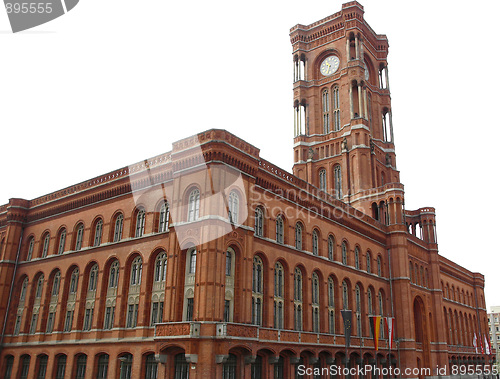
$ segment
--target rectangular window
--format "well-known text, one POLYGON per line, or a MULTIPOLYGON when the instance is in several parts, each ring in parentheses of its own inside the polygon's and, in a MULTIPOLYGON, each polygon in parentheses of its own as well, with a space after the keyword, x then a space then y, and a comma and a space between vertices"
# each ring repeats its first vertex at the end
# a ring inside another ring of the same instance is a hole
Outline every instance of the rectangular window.
POLYGON ((187 301, 186 321, 191 321, 193 320, 194 302, 194 298, 188 298, 187 301))
POLYGON ((114 306, 112 307, 106 307, 105 313, 104 324, 104 329, 107 330, 111 329, 113 328, 114 318, 115 307, 114 306))
POLYGON ((85 312, 85 316, 84 321, 83 330, 87 331, 91 329, 93 316, 93 309, 86 309, 85 312))
POLYGON ((225 300, 224 307, 224 321, 226 322, 230 322, 230 300, 225 300))
POLYGON ((67 311, 66 315, 64 328, 64 332, 70 332, 72 328, 73 316, 73 312, 75 311, 69 310, 71 311, 67 311))
POLYGON ((21 323, 22 319, 22 315, 17 315, 16 320, 14 331, 14 335, 19 335, 20 331, 21 323))
POLYGON ((47 322, 46 333, 52 333, 53 329, 55 313, 54 312, 50 312, 48 316, 47 322))
POLYGON ((134 326, 133 324, 134 316, 134 306, 133 304, 129 304, 128 306, 127 319, 127 328, 130 328, 134 326))
POLYGON ((154 302, 152 305, 151 318, 151 325, 155 325, 157 323, 159 307, 159 303, 158 302, 154 302))
POLYGON ((37 324, 38 314, 33 314, 32 317, 31 321, 30 326, 29 334, 34 334, 36 332, 36 328, 37 324))

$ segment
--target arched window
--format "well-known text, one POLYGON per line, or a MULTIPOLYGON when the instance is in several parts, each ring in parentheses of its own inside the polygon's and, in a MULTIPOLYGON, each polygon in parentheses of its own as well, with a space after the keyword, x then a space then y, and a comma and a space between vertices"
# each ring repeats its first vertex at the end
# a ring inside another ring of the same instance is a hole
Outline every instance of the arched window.
POLYGON ((319 252, 318 251, 318 242, 319 238, 318 236, 318 232, 315 228, 315 230, 313 230, 312 239, 312 251, 313 255, 317 256, 319 252))
POLYGON ((382 263, 381 258, 379 255, 377 258, 377 275, 381 277, 382 275, 382 263))
POLYGON ((158 364, 155 358, 155 354, 151 352, 151 354, 146 355, 145 366, 145 379, 157 379, 158 375, 158 364))
POLYGON ((84 227, 81 223, 77 225, 76 230, 76 235, 74 249, 76 251, 80 250, 82 247, 82 243, 83 239, 84 227))
POLYGON ((294 274, 294 324, 295 330, 302 331, 302 310, 303 306, 302 301, 303 297, 302 292, 302 284, 303 280, 302 271, 298 268, 296 268, 294 274))
POLYGON ((135 286, 136 286, 140 285, 142 276, 142 261, 141 257, 136 257, 133 261, 131 267, 130 281, 130 285, 135 286))
POLYGON ((230 222, 234 224, 238 224, 239 208, 239 197, 236 191, 232 191, 229 195, 229 201, 228 208, 229 218, 230 222))
POLYGON ((66 355, 63 354, 58 356, 57 355, 55 379, 64 379, 65 377, 67 359, 66 355))
POLYGON ((328 238, 328 259, 332 261, 334 260, 334 254, 335 242, 334 237, 330 235, 328 238))
POLYGON ((37 282, 36 290, 35 294, 35 298, 41 298, 43 289, 44 280, 44 276, 42 273, 39 278, 37 282))
POLYGON ((334 194, 337 199, 341 199, 342 197, 342 179, 341 166, 337 164, 334 168, 334 194))
POLYGON ((319 332, 320 323, 319 314, 319 310, 320 306, 319 301, 319 279, 317 274, 313 272, 312 277, 312 314, 313 328, 313 332, 319 332))
POLYGON ((345 265, 347 265, 348 261, 347 254, 347 245, 345 241, 343 241, 341 246, 342 252, 342 263, 345 265))
POLYGON ((257 207, 255 211, 255 235, 260 237, 264 236, 263 235, 264 218, 262 208, 258 207, 257 207))
POLYGON ((66 233, 67 235, 66 229, 62 229, 59 234, 58 245, 58 255, 63 254, 65 248, 66 238, 66 233))
POLYGON ((53 280, 52 287, 52 291, 51 296, 58 296, 59 292, 60 283, 60 279, 61 275, 60 272, 57 272, 54 277, 53 280))
POLYGON ((322 100, 323 122, 323 133, 326 134, 329 132, 330 128, 330 104, 329 93, 327 89, 324 89, 322 93, 322 100))
POLYGON ((334 128, 333 126, 334 131, 338 131, 341 129, 340 120, 340 108, 339 93, 339 89, 338 87, 334 87, 332 91, 333 109, 333 118, 334 128))
POLYGON ((108 376, 108 371, 109 355, 107 354, 102 354, 98 356, 97 365, 97 373, 96 378, 99 379, 106 379, 108 376))
POLYGON ((275 266, 274 275, 274 327, 279 329, 283 328, 283 321, 284 295, 284 271, 283 267, 281 263, 277 262, 275 266))
POLYGON ((369 315, 373 315, 373 297, 371 288, 368 288, 367 294, 368 312, 369 315))
POLYGON ((22 284, 20 294, 20 303, 24 301, 26 297, 26 293, 28 284, 28 278, 25 278, 22 284))
POLYGON ((94 264, 91 269, 90 272, 89 276, 88 291, 95 291, 97 286, 98 274, 98 265, 96 264, 94 264))
POLYGON ((158 223, 158 232, 160 233, 164 232, 168 230, 169 214, 169 206, 167 202, 163 202, 160 208, 158 223))
POLYGON ((261 325, 262 319, 262 312, 263 290, 263 263, 259 256, 255 256, 253 261, 252 278, 252 323, 256 325, 261 325))
POLYGON ((332 334, 336 333, 335 332, 335 287, 333 279, 330 276, 328 279, 328 303, 329 325, 329 332, 332 334))
POLYGON ((371 273, 371 255, 369 251, 368 250, 366 257, 366 271, 369 273, 371 273))
POLYGON ((348 286, 346 282, 344 281, 343 280, 342 287, 342 291, 343 305, 343 309, 349 309, 349 301, 348 290, 348 286))
POLYGON ((361 291, 359 285, 356 285, 355 289, 356 299, 356 312, 357 330, 357 334, 360 338, 362 335, 361 314, 361 291))
POLYGON ((193 189, 190 193, 188 203, 188 221, 194 221, 198 219, 199 218, 200 204, 200 191, 197 189, 193 189))
POLYGON ((144 209, 140 209, 137 213, 136 217, 135 230, 135 237, 138 238, 143 236, 144 235, 145 227, 145 221, 146 213, 144 209))
POLYGON ((359 249, 356 245, 355 252, 355 267, 356 269, 360 269, 359 258, 359 249))
POLYGON ((196 266, 197 252, 195 248, 192 248, 189 252, 188 257, 189 255, 189 266, 188 273, 191 274, 195 274, 196 270, 196 266))
POLYGON ((120 363, 120 369, 119 378, 122 379, 131 379, 132 368, 133 358, 132 354, 128 353, 119 357, 120 363))
POLYGON ((122 236, 123 228, 123 214, 119 214, 116 218, 114 226, 114 231, 113 242, 117 242, 121 240, 122 236))
POLYGON ((295 245, 296 249, 301 250, 302 250, 302 227, 301 223, 296 223, 295 230, 295 245))
POLYGON ((327 182, 326 171, 325 169, 321 169, 319 172, 319 189, 322 191, 326 192, 327 188, 327 182))
POLYGON ((102 241, 102 231, 103 223, 102 219, 100 219, 96 222, 94 232, 94 241, 93 246, 95 247, 100 245, 102 241))
POLYGON ((118 260, 114 260, 110 267, 109 277, 108 288, 116 288, 118 287, 119 269, 119 264, 118 260))
POLYGON ((34 237, 31 237, 29 240, 28 246, 28 250, 26 258, 26 261, 30 261, 32 258, 34 247, 34 241, 35 243, 34 237))
POLYGON ((79 354, 76 359, 76 368, 75 379, 84 379, 85 377, 86 368, 87 360, 87 355, 83 354, 79 354))
POLYGON ((46 233, 43 239, 43 245, 41 257, 44 258, 48 255, 48 252, 50 240, 50 234, 48 233, 46 233))
POLYGON ((167 257, 166 252, 162 252, 157 255, 155 262, 155 268, 154 281, 157 282, 164 282, 166 279, 167 257))
POLYGON ((226 276, 231 276, 232 274, 232 254, 230 250, 228 249, 226 252, 226 266, 225 270, 226 276))
POLYGON ((281 244, 285 243, 284 242, 284 225, 283 218, 280 216, 278 216, 276 220, 276 241, 281 244))
POLYGON ((75 268, 72 273, 71 275, 70 282, 70 286, 69 290, 70 294, 75 294, 77 291, 78 287, 79 273, 79 269, 77 268, 75 268))

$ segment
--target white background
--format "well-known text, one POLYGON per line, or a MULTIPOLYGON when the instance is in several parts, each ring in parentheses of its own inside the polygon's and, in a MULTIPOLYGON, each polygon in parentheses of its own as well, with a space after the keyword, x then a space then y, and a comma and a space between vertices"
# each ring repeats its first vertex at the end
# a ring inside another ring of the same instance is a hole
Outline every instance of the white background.
MULTIPOLYGON (((292 106, 292 60, 289 29, 296 24, 309 24, 341 10, 341 1, 178 1, 82 0, 75 8, 63 17, 25 32, 11 34, 6 12, 0 12, 0 160, 2 167, 0 186, 0 205, 14 197, 31 199, 170 150, 172 142, 210 128, 226 129, 259 148, 262 157, 290 172, 292 168, 293 119, 292 106)), ((376 32, 389 37, 389 68, 397 162, 406 191, 406 210, 427 206, 436 206, 440 254, 471 270, 486 274, 486 306, 500 305, 500 280, 498 175, 499 101, 498 53, 500 1, 400 1, 364 0, 365 19, 376 32)))

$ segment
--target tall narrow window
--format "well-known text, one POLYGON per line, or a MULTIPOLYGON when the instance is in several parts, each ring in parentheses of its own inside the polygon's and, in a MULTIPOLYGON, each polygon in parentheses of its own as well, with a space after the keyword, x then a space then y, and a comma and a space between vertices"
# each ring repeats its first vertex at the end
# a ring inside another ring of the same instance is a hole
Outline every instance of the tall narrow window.
POLYGON ((359 249, 357 246, 355 249, 355 267, 356 269, 360 269, 359 256, 359 249))
POLYGON ((158 364, 155 358, 155 354, 149 354, 146 356, 145 365, 145 379, 157 379, 158 375, 158 364))
POLYGON ((333 112, 333 117, 334 131, 338 131, 341 129, 340 122, 340 108, 339 93, 339 89, 338 87, 334 87, 332 92, 333 112))
POLYGON ((342 252, 342 263, 345 265, 347 265, 348 261, 347 254, 347 245, 345 241, 343 241, 341 246, 342 252))
POLYGON ((323 133, 326 134, 330 131, 330 104, 329 93, 327 89, 324 89, 322 93, 322 100, 323 122, 323 133))
POLYGON ((142 276, 142 261, 141 257, 136 257, 133 261, 131 267, 130 285, 134 286, 136 285, 140 285, 142 276))
POLYGON ((83 238, 84 228, 83 224, 79 224, 76 228, 75 248, 74 250, 78 251, 79 250, 82 248, 82 244, 83 238))
POLYGON ((102 219, 101 219, 96 222, 94 232, 94 239, 93 246, 95 247, 100 245, 102 241, 102 233, 103 223, 102 219))
POLYGON ((230 250, 229 249, 226 253, 226 261, 225 270, 226 276, 231 276, 232 274, 232 254, 230 250))
POLYGON ((197 254, 196 249, 192 249, 189 254, 189 269, 188 273, 191 274, 195 274, 196 270, 196 264, 197 254))
POLYGON ((377 258, 377 275, 381 277, 382 275, 382 263, 381 258, 379 255, 377 258))
POLYGON ((313 230, 312 239, 312 251, 313 255, 317 256, 319 254, 318 247, 319 239, 318 232, 315 228, 315 230, 313 230))
POLYGON ((107 379, 108 375, 109 354, 103 354, 98 357, 97 368, 97 372, 96 379, 107 379))
POLYGON ((75 379, 84 379, 85 377, 87 358, 88 357, 84 354, 80 354, 77 358, 76 363, 76 368, 75 379))
POLYGON ((117 242, 121 240, 122 236, 123 228, 123 216, 124 215, 120 214, 116 217, 114 228, 114 231, 113 242, 117 242))
POLYGON ((91 269, 89 275, 88 290, 89 292, 93 292, 96 290, 98 277, 98 265, 96 264, 94 264, 91 269))
POLYGON ((197 189, 193 189, 195 190, 192 190, 189 196, 188 207, 188 221, 194 221, 198 219, 199 218, 200 204, 200 191, 197 189))
POLYGON ((50 235, 48 232, 44 237, 43 242, 42 255, 41 253, 42 258, 45 258, 48 254, 49 245, 50 241, 50 235))
POLYGON ((115 288, 118 286, 119 270, 119 264, 117 260, 116 260, 111 264, 110 268, 109 279, 108 288, 115 288))
POLYGON ((343 309, 349 309, 349 301, 348 286, 346 282, 344 281, 342 284, 342 291, 343 305, 343 309))
POLYGON ((142 209, 137 212, 136 218, 135 231, 135 236, 136 238, 141 237, 144 235, 145 227, 145 218, 146 214, 144 209, 142 209))
POLYGON ((158 224, 158 231, 159 233, 164 232, 168 230, 169 214, 169 207, 168 203, 164 202, 161 206, 160 208, 158 224))
POLYGON ((327 184, 326 171, 325 169, 321 169, 319 172, 319 189, 322 191, 326 192, 327 188, 327 184))
POLYGON ((256 256, 253 261, 252 276, 252 323, 256 325, 261 325, 262 319, 262 312, 263 290, 263 264, 261 258, 256 256))
POLYGON ((28 278, 25 278, 22 284, 20 294, 20 303, 24 303, 26 297, 26 293, 28 284, 28 278))
POLYGON ((35 298, 41 298, 43 289, 44 280, 44 276, 42 273, 39 278, 37 284, 35 295, 35 298))
POLYGON ((303 280, 302 271, 296 267, 294 275, 294 322, 295 330, 302 331, 302 311, 303 307, 302 285, 303 280))
POLYGON ((357 329, 357 334, 360 338, 362 336, 362 332, 361 313, 361 292, 360 288, 357 284, 355 289, 356 297, 356 320, 357 324, 356 331, 357 329))
POLYGON ((295 227, 295 245, 296 249, 301 250, 302 250, 302 227, 301 223, 297 223, 295 227))
POLYGON ((371 255, 369 251, 368 251, 366 255, 366 271, 369 273, 371 273, 371 255))
POLYGON ((341 166, 337 164, 334 168, 334 186, 335 196, 338 200, 342 198, 342 181, 341 166))
POLYGON ((58 253, 59 255, 63 253, 65 248, 66 238, 66 229, 64 229, 60 232, 59 236, 58 249, 58 253))
POLYGON ((332 335, 333 334, 335 333, 335 287, 333 279, 330 277, 328 280, 328 302, 329 324, 329 331, 332 335))
POLYGON ((276 220, 276 241, 279 243, 283 244, 284 242, 284 225, 283 218, 280 216, 278 216, 276 220))
POLYGON ((31 237, 29 241, 28 248, 28 250, 27 254, 26 261, 30 261, 32 258, 34 247, 34 241, 35 243, 34 237, 31 237))
POLYGON ((194 306, 194 297, 193 299, 192 297, 187 299, 187 304, 186 317, 186 321, 191 321, 193 320, 194 306))
POLYGON ((67 356, 65 355, 61 355, 57 357, 56 370, 56 372, 55 379, 64 379, 65 377, 66 368, 67 356))
POLYGON ((328 238, 328 259, 332 261, 334 260, 334 252, 335 242, 334 237, 330 235, 328 238))
POLYGON ((259 207, 257 207, 255 211, 255 235, 261 237, 263 236, 263 224, 264 226, 263 220, 264 222, 263 212, 261 208, 259 207))
POLYGON ((11 355, 10 355, 5 358, 5 360, 4 379, 11 379, 12 372, 14 361, 14 357, 11 355))
POLYGON ((283 328, 283 321, 284 289, 284 271, 283 267, 281 263, 277 262, 275 266, 274 275, 274 327, 279 329, 283 328))
POLYGON ((30 356, 28 355, 24 355, 22 356, 21 357, 21 362, 20 375, 20 379, 27 379, 28 377, 29 370, 30 364, 30 356))
POLYGON ((60 272, 57 272, 53 279, 52 290, 51 296, 58 296, 59 292, 60 282, 60 276, 61 278, 60 272))
POLYGON ((313 332, 319 332, 320 325, 319 312, 320 305, 319 300, 319 279, 317 274, 313 272, 312 277, 312 314, 313 328, 313 332))
POLYGON ((72 273, 71 276, 70 283, 70 287, 69 292, 72 294, 76 293, 77 291, 78 286, 79 272, 78 268, 75 268, 72 273))
POLYGON ((155 261, 155 268, 154 281, 157 282, 164 282, 166 279, 167 257, 165 252, 161 252, 163 253, 159 253, 155 261))
POLYGON ((38 365, 37 379, 45 379, 46 375, 48 360, 48 356, 46 355, 40 355, 42 356, 38 356, 38 365))
POLYGON ((231 191, 228 201, 228 213, 230 222, 234 224, 238 224, 239 202, 239 197, 236 191, 231 191))

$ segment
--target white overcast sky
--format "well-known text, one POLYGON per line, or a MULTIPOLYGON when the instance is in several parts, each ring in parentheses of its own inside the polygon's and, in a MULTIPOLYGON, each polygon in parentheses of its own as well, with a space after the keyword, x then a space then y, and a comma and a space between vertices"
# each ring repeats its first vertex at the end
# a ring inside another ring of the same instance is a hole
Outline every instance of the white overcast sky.
MULTIPOLYGON (((14 197, 31 199, 170 150, 172 142, 210 128, 224 128, 261 149, 262 157, 291 172, 293 133, 292 93, 292 60, 289 29, 296 24, 309 24, 341 10, 342 1, 236 1, 82 0, 75 8, 63 17, 25 32, 11 34, 6 13, 0 11, 0 160, 3 170, 0 185, 0 205, 14 197)), ((365 18, 376 33, 387 35, 389 40, 389 67, 397 161, 406 192, 406 209, 432 206, 436 208, 440 254, 471 270, 486 274, 486 306, 500 305, 500 253, 498 245, 498 217, 500 213, 497 145, 500 139, 498 54, 500 1, 440 1, 364 0, 365 18)))

